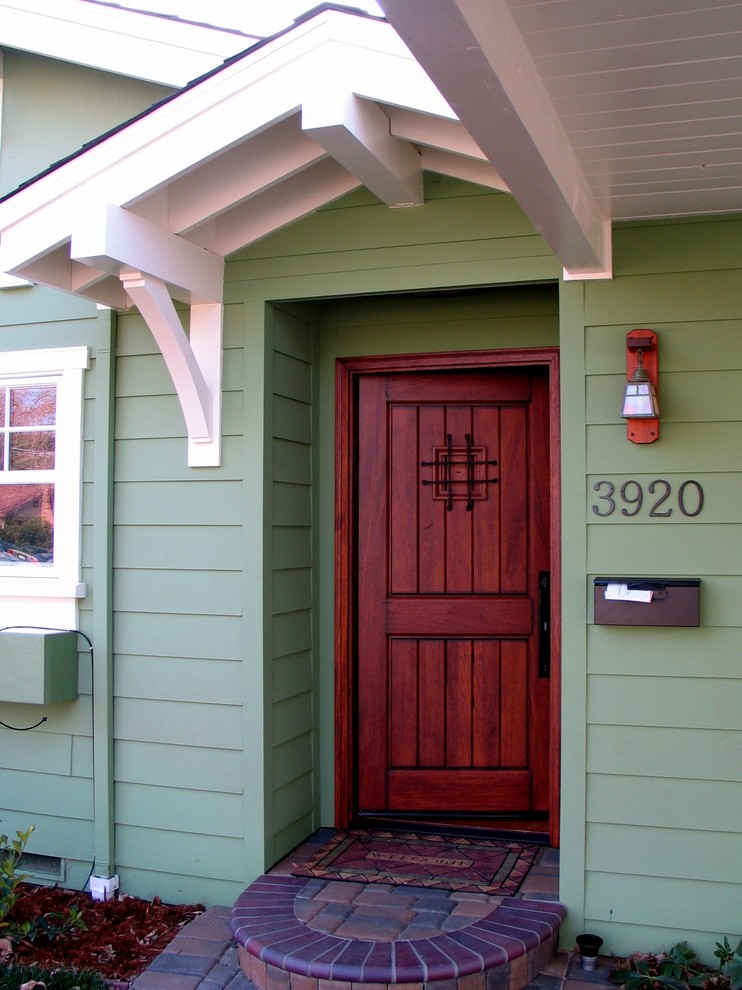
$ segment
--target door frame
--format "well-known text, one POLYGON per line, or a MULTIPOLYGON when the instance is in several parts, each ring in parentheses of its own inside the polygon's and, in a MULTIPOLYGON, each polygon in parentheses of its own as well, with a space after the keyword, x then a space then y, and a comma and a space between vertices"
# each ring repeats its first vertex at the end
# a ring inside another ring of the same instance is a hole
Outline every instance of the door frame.
POLYGON ((365 374, 446 370, 543 367, 547 369, 549 380, 548 388, 550 460, 548 471, 550 489, 551 649, 549 824, 549 839, 552 846, 559 845, 560 704, 561 700, 561 515, 559 403, 559 352, 557 347, 429 353, 338 358, 336 362, 335 599, 335 823, 339 829, 348 828, 354 816, 356 726, 354 700, 356 687, 354 662, 355 570, 355 511, 356 499, 354 461, 357 380, 365 374))

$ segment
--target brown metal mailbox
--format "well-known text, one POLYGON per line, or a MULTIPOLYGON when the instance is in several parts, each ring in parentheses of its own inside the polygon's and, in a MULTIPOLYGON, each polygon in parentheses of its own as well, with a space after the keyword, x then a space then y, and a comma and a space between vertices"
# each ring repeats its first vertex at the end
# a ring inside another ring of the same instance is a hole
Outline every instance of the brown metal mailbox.
POLYGON ((594 623, 630 626, 691 626, 696 627, 700 625, 700 578, 678 578, 599 577, 594 580, 594 623), (651 602, 606 599, 605 593, 609 584, 625 585, 631 591, 652 591, 651 602))

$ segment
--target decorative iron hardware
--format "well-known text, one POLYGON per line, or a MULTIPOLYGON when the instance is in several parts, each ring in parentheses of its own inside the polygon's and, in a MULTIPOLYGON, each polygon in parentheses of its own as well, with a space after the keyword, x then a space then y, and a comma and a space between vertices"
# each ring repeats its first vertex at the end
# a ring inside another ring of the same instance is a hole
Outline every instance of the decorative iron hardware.
POLYGON ((433 486, 433 498, 446 501, 446 511, 452 511, 454 500, 466 500, 466 511, 473 511, 474 501, 487 499, 487 485, 498 483, 499 479, 486 477, 487 465, 496 466, 498 462, 494 459, 487 459, 485 446, 475 447, 472 435, 468 433, 465 436, 465 446, 454 446, 452 434, 446 434, 446 446, 433 448, 433 461, 420 461, 421 467, 433 467, 433 478, 420 481, 423 486, 433 486))

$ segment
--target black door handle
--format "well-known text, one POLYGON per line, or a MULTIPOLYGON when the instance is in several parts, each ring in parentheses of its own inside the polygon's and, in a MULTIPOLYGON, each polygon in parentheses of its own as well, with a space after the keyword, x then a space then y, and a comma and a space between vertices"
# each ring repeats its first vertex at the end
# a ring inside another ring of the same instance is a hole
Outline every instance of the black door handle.
POLYGON ((538 677, 543 678, 549 678, 550 672, 550 571, 540 571, 539 577, 537 613, 538 617, 538 677))

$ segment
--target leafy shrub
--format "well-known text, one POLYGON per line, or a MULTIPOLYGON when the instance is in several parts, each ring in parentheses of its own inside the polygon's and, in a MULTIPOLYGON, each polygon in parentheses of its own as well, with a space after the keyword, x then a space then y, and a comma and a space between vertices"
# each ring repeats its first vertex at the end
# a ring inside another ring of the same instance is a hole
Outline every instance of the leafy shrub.
POLYGON ((17 873, 16 869, 29 838, 36 827, 32 825, 24 832, 18 831, 16 840, 9 840, 7 835, 0 835, 0 936, 10 934, 11 921, 10 917, 18 897, 17 889, 20 883, 27 879, 26 875, 17 873))
POLYGON ((50 941, 59 935, 68 933, 75 929, 86 929, 81 910, 75 904, 63 913, 51 913, 40 915, 34 919, 19 921, 13 918, 13 910, 19 897, 18 886, 29 877, 17 871, 17 867, 29 839, 36 826, 31 825, 26 831, 17 831, 15 839, 9 840, 7 835, 0 835, 0 939, 7 940, 11 943, 22 940, 33 941, 40 938, 50 941))
POLYGON ((622 961, 620 965, 609 974, 610 981, 623 986, 628 990, 662 990, 667 987, 673 990, 691 990, 696 987, 702 990, 742 990, 742 938, 734 950, 725 936, 722 942, 717 942, 714 954, 719 961, 717 966, 706 966, 701 964, 687 942, 679 942, 667 952, 658 954, 638 953, 622 961))

